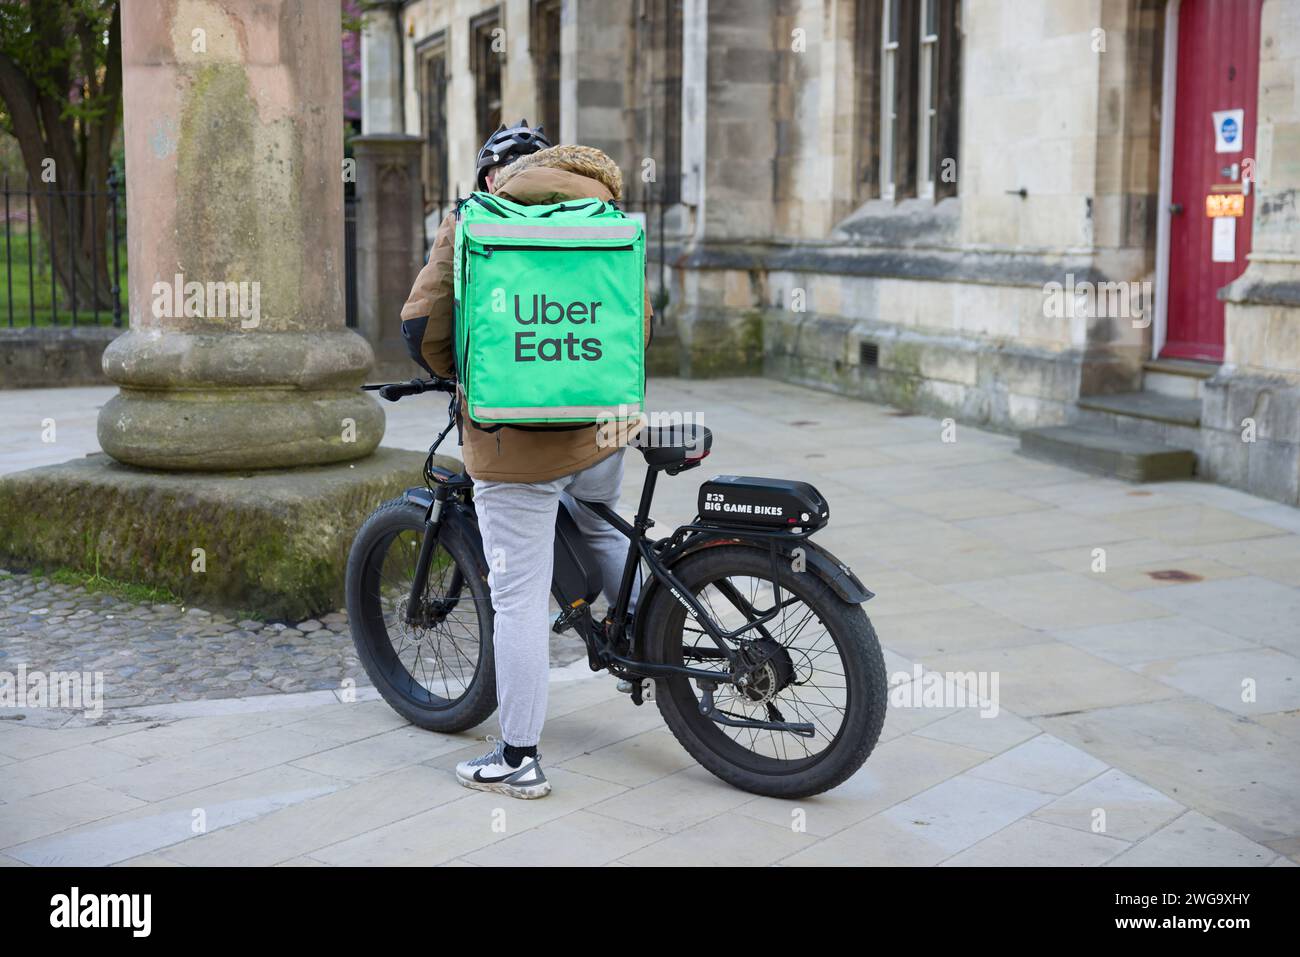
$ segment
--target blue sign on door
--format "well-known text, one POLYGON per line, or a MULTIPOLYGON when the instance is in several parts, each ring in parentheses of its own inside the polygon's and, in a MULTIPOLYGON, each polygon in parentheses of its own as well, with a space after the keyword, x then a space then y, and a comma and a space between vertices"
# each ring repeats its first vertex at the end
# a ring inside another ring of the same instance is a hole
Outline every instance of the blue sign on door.
POLYGON ((1244 114, 1244 110, 1238 108, 1232 110, 1214 111, 1212 115, 1215 133, 1215 149, 1216 153, 1242 152, 1244 114))

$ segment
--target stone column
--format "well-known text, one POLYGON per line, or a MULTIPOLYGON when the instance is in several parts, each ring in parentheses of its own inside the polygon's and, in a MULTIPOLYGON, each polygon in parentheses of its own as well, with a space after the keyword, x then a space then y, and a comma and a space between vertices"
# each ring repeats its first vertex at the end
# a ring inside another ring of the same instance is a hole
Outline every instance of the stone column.
POLYGON ((317 464, 355 459, 372 453, 383 435, 384 415, 374 400, 357 390, 373 361, 365 340, 344 327, 344 288, 340 18, 337 4, 223 0, 124 0, 122 7, 124 126, 127 170, 130 330, 104 351, 104 371, 122 389, 99 413, 98 434, 103 449, 122 463, 152 468, 217 470, 317 464))
POLYGON ((357 165, 356 195, 358 332, 371 344, 382 377, 410 377, 422 372, 409 357, 401 332, 400 313, 414 280, 424 262, 422 219, 423 212, 420 167, 423 140, 416 136, 389 134, 357 137, 353 141, 353 152, 357 165))
POLYGON ((366 134, 404 133, 401 73, 403 55, 399 16, 401 4, 398 0, 381 0, 365 17, 361 40, 361 70, 362 132, 366 134))

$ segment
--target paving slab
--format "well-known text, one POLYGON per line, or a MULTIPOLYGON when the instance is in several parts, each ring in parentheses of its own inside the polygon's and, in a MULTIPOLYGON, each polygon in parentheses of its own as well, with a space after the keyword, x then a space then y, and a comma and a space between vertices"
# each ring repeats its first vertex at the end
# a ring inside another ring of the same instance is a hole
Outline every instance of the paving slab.
POLYGON ((503 795, 465 790, 465 796, 404 819, 325 846, 308 855, 327 864, 357 866, 431 866, 469 854, 524 831, 591 806, 624 789, 610 783, 562 769, 552 769, 547 773, 554 789, 546 799, 520 802, 503 795))
POLYGON ((1293 654, 1300 654, 1300 591, 1256 576, 1236 578, 1188 585, 1172 591, 1164 590, 1143 593, 1143 600, 1180 613, 1238 637, 1265 644, 1293 654))
POLYGON ((979 867, 1002 866, 1044 867, 1073 866, 1100 866, 1132 847, 1129 843, 1112 837, 1066 828, 1031 818, 1018 821, 943 862, 943 866, 972 866, 979 867))
POLYGON ((303 770, 281 765, 152 803, 137 803, 129 809, 111 815, 99 814, 85 823, 48 833, 42 837, 6 848, 4 852, 18 859, 37 865, 106 866, 160 850, 204 834, 267 814, 289 805, 318 797, 340 788, 343 784, 303 770))
POLYGON ((466 791, 448 776, 428 766, 406 766, 383 776, 335 790, 234 825, 216 830, 164 849, 162 856, 167 860, 193 866, 260 866, 285 862, 296 857, 306 857, 318 849, 426 811, 435 806, 463 797, 466 791))
POLYGON ((1050 802, 1052 796, 1047 793, 1002 782, 980 779, 967 772, 938 785, 883 812, 881 816, 918 837, 942 852, 944 857, 960 852, 1050 802))
POLYGON ((1125 704, 1176 697, 1179 693, 1172 688, 1083 652, 1062 642, 1051 641, 1012 648, 997 648, 936 656, 926 660, 926 667, 943 672, 986 672, 999 674, 999 695, 1001 705, 1024 717, 1072 712, 1086 712, 1125 704))
POLYGON ((1259 842, 1300 836, 1300 761, 1296 761, 1296 742, 1250 720, 1193 698, 1175 698, 1035 719, 1039 726, 1184 804, 1259 842))
POLYGON ((1236 714, 1251 715, 1300 710, 1300 659, 1269 648, 1245 650, 1153 661, 1138 667, 1142 674, 1236 714))
POLYGON ((1129 667, 1142 665, 1148 662, 1224 652, 1253 651, 1258 647, 1254 642, 1230 634, 1191 617, 1177 615, 1169 617, 1082 628, 1069 628, 1053 631, 1052 636, 1090 654, 1118 665, 1129 667))
POLYGON ((663 832, 633 824, 586 810, 579 810, 500 841, 466 856, 459 862, 482 866, 516 866, 522 863, 550 866, 600 866, 616 862, 626 855, 666 838, 663 832))
POLYGON ((1189 811, 1110 861, 1110 866, 1158 867, 1228 867, 1267 866, 1280 856, 1270 849, 1252 841, 1195 811, 1189 811))
POLYGON ((837 832, 959 774, 984 760, 985 754, 972 748, 916 736, 904 736, 879 745, 863 768, 837 789, 795 802, 758 796, 737 807, 737 812, 779 827, 791 827, 797 819, 810 835, 838 839, 837 832))
POLYGON ((1032 818, 1045 822, 1133 842, 1143 839, 1185 812, 1185 807, 1159 791, 1116 769, 1109 769, 1034 812, 1032 818))
POLYGON ((771 865, 815 844, 817 839, 793 826, 781 827, 743 815, 724 813, 627 854, 622 858, 623 862, 635 866, 703 866, 710 867, 771 865))
POLYGON ((1106 771, 1106 765, 1084 751, 1047 734, 1039 734, 968 771, 971 776, 1011 784, 1053 794, 1064 794, 1106 771))

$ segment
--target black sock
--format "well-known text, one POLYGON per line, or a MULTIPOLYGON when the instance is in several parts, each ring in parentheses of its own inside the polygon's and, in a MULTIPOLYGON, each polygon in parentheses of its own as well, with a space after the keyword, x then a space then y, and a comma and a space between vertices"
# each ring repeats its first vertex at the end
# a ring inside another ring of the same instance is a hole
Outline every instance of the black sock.
POLYGON ((508 764, 512 767, 518 767, 521 763, 524 757, 536 757, 537 753, 537 746, 517 747, 512 746, 507 743, 504 749, 504 756, 508 764))

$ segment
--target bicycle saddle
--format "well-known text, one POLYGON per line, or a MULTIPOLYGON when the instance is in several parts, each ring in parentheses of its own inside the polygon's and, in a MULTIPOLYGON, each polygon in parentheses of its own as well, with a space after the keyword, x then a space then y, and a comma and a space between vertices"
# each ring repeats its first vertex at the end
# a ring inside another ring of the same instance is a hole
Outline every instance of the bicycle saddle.
POLYGON ((666 426, 646 426, 632 440, 644 456, 649 467, 653 469, 663 469, 672 474, 697 463, 710 453, 712 434, 708 428, 695 424, 674 424, 666 426))

